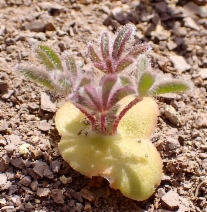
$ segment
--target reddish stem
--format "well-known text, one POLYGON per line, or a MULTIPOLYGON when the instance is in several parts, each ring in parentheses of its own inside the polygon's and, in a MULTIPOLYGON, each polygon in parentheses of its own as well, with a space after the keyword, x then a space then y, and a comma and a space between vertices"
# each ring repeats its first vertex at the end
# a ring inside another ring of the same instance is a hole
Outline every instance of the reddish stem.
POLYGON ((113 126, 113 130, 111 134, 115 134, 117 130, 117 128, 119 124, 120 121, 129 109, 130 109, 139 102, 143 100, 143 98, 141 97, 137 97, 133 100, 126 106, 125 107, 119 114, 115 121, 113 126))
POLYGON ((102 113, 101 116, 101 121, 100 119, 101 123, 100 122, 101 126, 101 130, 103 134, 104 134, 104 133, 106 130, 106 125, 105 127, 106 121, 106 117, 105 113, 102 113))
POLYGON ((96 126, 95 125, 96 119, 90 114, 80 106, 79 105, 74 103, 75 106, 88 118, 91 123, 92 127, 96 126))
POLYGON ((107 68, 107 72, 105 73, 113 73, 114 72, 113 67, 112 59, 110 57, 106 59, 105 62, 107 68))

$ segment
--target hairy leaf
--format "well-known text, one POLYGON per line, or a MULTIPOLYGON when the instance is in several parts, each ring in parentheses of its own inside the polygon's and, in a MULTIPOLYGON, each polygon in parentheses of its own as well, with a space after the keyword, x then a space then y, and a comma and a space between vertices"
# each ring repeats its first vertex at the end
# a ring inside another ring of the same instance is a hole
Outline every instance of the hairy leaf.
POLYGON ((158 83, 156 85, 152 86, 152 87, 149 92, 152 96, 161 94, 177 92, 181 92, 186 91, 190 89, 190 85, 187 83, 181 80, 173 79, 171 80, 169 80, 158 83))
POLYGON ((70 81, 66 78, 63 72, 58 70, 54 70, 56 71, 53 71, 49 73, 50 77, 50 80, 55 86, 58 90, 64 92, 62 93, 68 94, 71 90, 71 85, 70 81))
POLYGON ((91 45, 93 44, 89 44, 88 47, 88 53, 90 58, 93 63, 97 63, 101 61, 99 57, 95 51, 93 46, 91 45))
POLYGON ((39 45, 39 49, 43 51, 47 56, 47 60, 45 60, 45 57, 40 57, 43 55, 39 55, 39 56, 43 63, 44 64, 47 66, 47 63, 49 59, 51 60, 53 64, 56 69, 61 70, 63 69, 62 64, 59 57, 50 47, 43 45, 39 45))
POLYGON ((85 108, 87 110, 93 112, 97 112, 97 108, 91 100, 89 96, 86 94, 84 88, 82 93, 81 91, 81 96, 79 93, 77 97, 76 95, 75 101, 74 99, 71 100, 74 100, 75 104, 78 104, 85 108))
POLYGON ((70 55, 68 55, 66 59, 66 65, 68 70, 66 70, 73 74, 73 76, 77 74, 77 67, 75 61, 75 59, 70 55))
POLYGON ((147 95, 149 90, 155 81, 155 77, 151 74, 153 73, 147 72, 143 72, 140 77, 138 83, 138 88, 137 86, 139 96, 143 97, 145 96, 149 96, 147 95))
POLYGON ((117 65, 115 73, 116 72, 117 73, 123 71, 125 69, 134 62, 134 60, 130 58, 126 58, 122 59, 117 65))
POLYGON ((102 110, 102 106, 101 102, 99 98, 99 96, 96 89, 91 85, 87 85, 89 86, 84 87, 84 90, 86 94, 96 107, 97 111, 101 112, 102 110))
POLYGON ((131 84, 132 86, 132 81, 131 81, 129 76, 121 76, 119 77, 121 81, 121 84, 124 86, 131 84))
POLYGON ((133 47, 132 48, 128 54, 128 56, 132 56, 131 57, 135 58, 139 55, 144 53, 150 49, 149 45, 145 43, 141 44, 138 44, 133 47))
POLYGON ((82 87, 88 85, 92 82, 92 76, 90 75, 88 76, 83 76, 80 81, 80 85, 78 85, 82 87))
POLYGON ((111 91, 113 87, 117 81, 118 77, 117 75, 107 75, 106 77, 105 75, 102 81, 102 99, 103 109, 107 109, 108 101, 111 91))
POLYGON ((15 68, 26 77, 29 79, 41 84, 50 89, 53 89, 54 87, 54 86, 50 80, 50 77, 48 72, 41 70, 38 69, 33 67, 28 67, 19 66, 19 67, 15 68))
POLYGON ((135 26, 131 24, 126 24, 128 25, 123 26, 118 32, 114 42, 112 55, 114 59, 116 59, 120 57, 122 53, 127 41, 130 39, 133 34, 135 30, 135 26))
POLYGON ((51 59, 50 59, 46 53, 39 48, 35 49, 35 50, 38 56, 41 60, 44 65, 46 66, 47 70, 55 70, 56 68, 54 64, 51 59))
POLYGON ((106 72, 106 68, 107 69, 105 64, 103 62, 100 62, 92 64, 98 69, 101 71, 106 72))
POLYGON ((109 34, 106 32, 104 32, 101 37, 101 51, 103 59, 107 58, 107 56, 108 58, 110 54, 109 47, 110 49, 109 44, 109 34))
POLYGON ((112 107, 118 102, 122 99, 127 96, 135 93, 134 89, 130 86, 125 86, 123 87, 122 87, 115 91, 113 95, 109 101, 108 107, 112 107))
POLYGON ((148 57, 145 55, 141 55, 138 57, 137 68, 138 66, 138 71, 140 74, 145 71, 147 70, 147 69, 150 65, 148 57))

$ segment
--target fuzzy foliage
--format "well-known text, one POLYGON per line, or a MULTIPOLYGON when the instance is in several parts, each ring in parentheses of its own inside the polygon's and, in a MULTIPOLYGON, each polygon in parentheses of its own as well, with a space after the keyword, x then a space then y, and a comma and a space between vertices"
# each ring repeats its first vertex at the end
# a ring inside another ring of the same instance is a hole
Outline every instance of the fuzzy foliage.
POLYGON ((88 119, 92 126, 92 131, 105 135, 111 135, 116 134, 118 125, 120 121, 127 111, 143 99, 143 97, 152 96, 172 92, 181 92, 190 88, 189 84, 183 81, 176 79, 161 80, 152 73, 149 60, 146 54, 151 47, 145 43, 134 45, 129 50, 128 46, 133 38, 136 28, 132 23, 119 28, 113 40, 108 32, 102 32, 99 46, 101 51, 96 51, 91 42, 88 46, 88 54, 94 66, 105 74, 100 78, 97 85, 95 81, 94 72, 88 72, 84 73, 77 68, 76 61, 72 55, 65 54, 62 58, 48 46, 44 45, 38 45, 35 49, 36 54, 44 66, 39 68, 19 65, 17 69, 27 77, 49 88, 63 93, 68 101, 72 102, 88 119), (133 95, 134 99, 118 114, 120 106, 119 102, 128 95, 133 95), (136 64, 136 68, 129 73, 125 70, 132 64, 136 64))

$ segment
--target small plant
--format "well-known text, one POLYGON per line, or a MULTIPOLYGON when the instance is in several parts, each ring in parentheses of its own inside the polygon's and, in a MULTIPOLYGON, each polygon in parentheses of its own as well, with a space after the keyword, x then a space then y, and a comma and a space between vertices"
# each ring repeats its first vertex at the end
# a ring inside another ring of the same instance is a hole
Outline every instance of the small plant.
POLYGON ((133 38, 136 27, 130 23, 118 29, 113 41, 107 32, 102 33, 100 41, 100 52, 96 51, 91 42, 88 46, 88 54, 93 64, 100 72, 100 76, 95 76, 94 72, 82 72, 76 65, 75 59, 71 55, 65 54, 62 59, 49 47, 45 45, 39 45, 34 49, 37 55, 45 67, 37 68, 19 65, 16 69, 27 77, 49 88, 64 94, 68 102, 59 109, 55 117, 56 126, 62 138, 59 144, 59 149, 62 156, 73 168, 81 173, 90 177, 99 175, 108 179, 112 188, 119 189, 127 197, 137 200, 144 200, 151 196, 155 187, 160 184, 162 173, 162 162, 158 152, 149 139, 154 130, 156 124, 158 113, 158 106, 151 96, 172 92, 182 92, 189 89, 189 84, 178 79, 162 79, 154 74, 151 70, 150 62, 146 54, 150 49, 149 45, 145 43, 135 45, 130 48, 127 47, 133 38))

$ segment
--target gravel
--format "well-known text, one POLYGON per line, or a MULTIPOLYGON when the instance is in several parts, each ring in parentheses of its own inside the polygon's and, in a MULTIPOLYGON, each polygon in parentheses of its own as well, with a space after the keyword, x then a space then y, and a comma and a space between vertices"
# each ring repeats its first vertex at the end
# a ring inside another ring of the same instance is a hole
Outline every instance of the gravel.
POLYGON ((55 0, 47 1, 0 0, 0 142, 0 207, 2 212, 17 211, 39 211, 43 212, 56 211, 81 211, 107 212, 111 211, 154 212, 186 211, 200 212, 207 211, 207 185, 206 181, 207 161, 207 131, 206 98, 207 78, 206 74, 207 62, 207 21, 206 23, 207 9, 206 1, 197 0, 193 1, 179 0, 167 1, 129 1, 77 0, 65 1, 55 0), (125 197, 117 190, 110 189, 107 180, 97 177, 90 179, 74 171, 60 156, 57 147, 60 138, 54 125, 54 117, 55 113, 64 100, 62 96, 43 87, 27 80, 15 71, 15 66, 20 63, 26 63, 37 64, 32 48, 40 41, 51 46, 59 52, 66 50, 75 55, 83 68, 88 69, 88 60, 85 56, 86 45, 90 40, 97 42, 100 33, 107 29, 113 33, 119 26, 133 21, 137 28, 137 32, 135 36, 143 42, 150 42, 153 51, 149 52, 155 73, 181 78, 192 83, 192 90, 184 94, 171 94, 167 96, 158 97, 157 101, 160 107, 160 114, 156 131, 152 137, 152 141, 160 153, 163 160, 163 178, 160 185, 148 200, 141 202, 134 201, 125 197))

